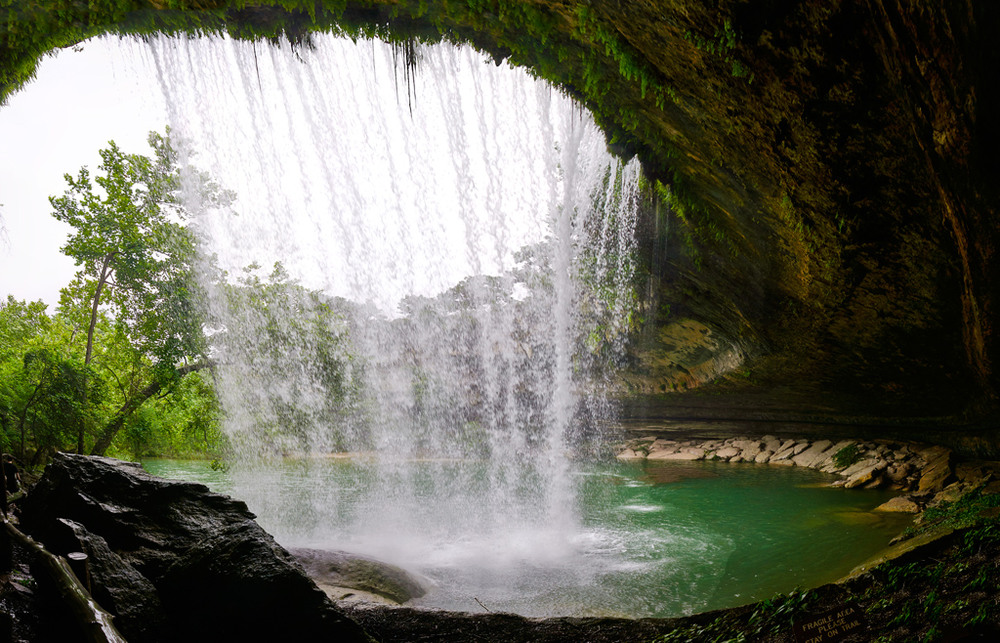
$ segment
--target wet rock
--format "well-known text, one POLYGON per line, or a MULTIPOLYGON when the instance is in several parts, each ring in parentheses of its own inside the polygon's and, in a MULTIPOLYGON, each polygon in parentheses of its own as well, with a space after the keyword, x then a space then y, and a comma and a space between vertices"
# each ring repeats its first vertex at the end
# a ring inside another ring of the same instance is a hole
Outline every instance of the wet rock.
POLYGON ((781 447, 781 441, 777 437, 770 435, 766 435, 761 438, 761 442, 763 443, 763 449, 768 450, 772 452, 777 452, 781 447))
POLYGON ((325 591, 327 587, 352 589, 381 597, 395 604, 403 604, 426 593, 425 588, 416 578, 401 568, 378 560, 341 551, 295 548, 288 551, 299 561, 308 575, 325 591))
POLYGON ((933 499, 929 505, 936 506, 945 503, 951 503, 960 499, 965 495, 973 490, 974 486, 959 482, 954 482, 935 494, 933 499))
POLYGON ((820 462, 824 459, 826 451, 832 446, 832 442, 828 440, 821 440, 814 443, 808 448, 803 451, 799 454, 791 457, 797 466, 809 467, 813 467, 816 463, 820 462))
POLYGON ((793 456, 798 455, 810 448, 813 445, 808 441, 799 441, 793 446, 792 450, 793 456))
POLYGON ((87 553, 87 567, 89 571, 89 579, 83 578, 85 585, 89 581, 92 595, 99 605, 115 615, 114 623, 119 632, 129 641, 141 641, 150 642, 163 640, 160 633, 166 629, 166 616, 157 591, 153 584, 128 563, 112 551, 103 538, 88 531, 82 524, 60 518, 60 522, 66 528, 64 533, 66 549, 87 553))
POLYGON ((884 463, 879 462, 875 462, 857 471, 852 475, 848 477, 844 484, 845 488, 849 489, 864 486, 868 488, 873 488, 877 487, 879 483, 878 478, 884 467, 884 463))
POLYGON ((760 441, 744 440, 738 440, 734 442, 733 446, 741 450, 740 457, 744 460, 752 462, 761 451, 761 445, 760 441))
POLYGON ((887 468, 886 475, 888 479, 895 483, 900 484, 904 483, 906 479, 914 469, 909 463, 904 462, 902 463, 892 465, 887 468))
POLYGON ((954 532, 951 528, 937 529, 906 538, 898 537, 890 542, 890 547, 878 553, 872 558, 858 566, 847 576, 839 582, 843 582, 848 579, 855 578, 888 561, 900 559, 919 549, 932 547, 934 543, 948 536, 954 532))
POLYGON ((956 478, 974 487, 983 485, 992 480, 1000 479, 1000 463, 995 462, 977 461, 958 463, 954 469, 956 478))
POLYGON ((676 453, 680 450, 680 446, 675 442, 669 441, 671 442, 658 440, 651 445, 647 458, 653 460, 662 459, 666 456, 676 453))
POLYGON ((882 504, 875 508, 874 511, 901 513, 918 513, 920 510, 920 505, 912 498, 905 496, 897 496, 882 504))
POLYGON ((917 487, 920 492, 929 491, 935 492, 942 490, 954 477, 952 466, 952 452, 944 447, 935 446, 922 450, 920 455, 926 463, 922 470, 917 487))
POLYGON ((790 459, 794 454, 794 444, 789 446, 784 446, 770 458, 770 463, 775 463, 787 461, 788 464, 795 464, 790 459))
MULTIPOLYGON (((139 465, 101 457, 57 453, 41 479, 23 503, 22 526, 57 554, 66 554, 67 529, 89 542, 94 565, 130 567, 151 584, 160 600, 165 626, 156 639, 132 638, 130 643, 146 640, 216 642, 222 640, 332 640, 356 642, 371 641, 364 631, 340 611, 303 571, 295 559, 259 527, 244 503, 211 492, 201 484, 163 480, 147 474, 139 465)), ((121 590, 110 573, 104 590, 110 595, 121 590)))
POLYGON ((704 459, 705 455, 705 450, 695 447, 688 447, 673 453, 658 452, 656 453, 651 453, 648 459, 653 460, 686 461, 692 461, 704 459))
POLYGON ((858 472, 876 465, 878 461, 872 458, 865 458, 851 465, 840 472, 841 475, 849 478, 858 472))
POLYGON ((679 619, 595 617, 530 618, 501 612, 471 613, 375 605, 344 606, 351 615, 383 643, 522 643, 615 643, 652 641, 675 629, 681 621, 679 619))
POLYGON ((740 450, 734 447, 730 446, 726 446, 716 451, 715 455, 719 457, 719 458, 728 459, 740 454, 740 450))

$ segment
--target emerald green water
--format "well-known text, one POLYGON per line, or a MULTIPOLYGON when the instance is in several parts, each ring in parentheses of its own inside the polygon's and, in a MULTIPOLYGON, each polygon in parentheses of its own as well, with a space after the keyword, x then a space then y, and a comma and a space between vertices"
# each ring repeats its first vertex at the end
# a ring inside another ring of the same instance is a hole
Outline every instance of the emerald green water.
POLYGON ((838 579, 883 547, 910 522, 908 517, 870 511, 893 495, 888 492, 835 489, 825 486, 836 477, 809 470, 753 464, 650 462, 613 462, 578 465, 572 474, 572 518, 553 521, 534 503, 530 484, 504 500, 489 498, 488 465, 474 462, 425 462, 389 463, 371 459, 311 459, 286 461, 252 471, 215 472, 204 462, 152 460, 143 464, 149 472, 165 477, 194 480, 247 501, 263 526, 286 546, 327 547, 374 556, 401 566, 421 577, 431 590, 416 604, 435 608, 481 611, 480 603, 491 609, 533 616, 573 615, 674 616, 733 606, 838 579))

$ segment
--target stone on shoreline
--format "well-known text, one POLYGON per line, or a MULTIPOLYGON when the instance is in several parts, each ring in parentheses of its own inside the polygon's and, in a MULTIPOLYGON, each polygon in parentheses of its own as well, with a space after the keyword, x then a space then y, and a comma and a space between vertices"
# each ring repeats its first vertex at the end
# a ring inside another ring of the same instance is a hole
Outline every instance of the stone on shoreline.
POLYGON ((687 447, 678 451, 672 452, 668 452, 664 451, 652 453, 647 457, 651 460, 664 460, 691 461, 704 459, 705 455, 705 450, 697 447, 687 447))
POLYGON ((809 447, 797 455, 792 457, 793 462, 798 466, 811 468, 824 459, 825 454, 832 444, 831 440, 821 440, 814 443, 809 447))
POLYGON ((887 440, 861 441, 855 439, 810 441, 790 439, 780 440, 774 436, 766 435, 758 438, 740 436, 722 440, 670 440, 661 437, 634 439, 622 446, 618 455, 620 459, 637 459, 689 461, 698 460, 719 460, 734 463, 746 462, 779 466, 802 466, 841 476, 832 486, 875 488, 886 487, 903 491, 939 493, 957 479, 970 488, 981 486, 992 480, 1000 480, 1000 464, 987 462, 969 462, 954 466, 952 452, 941 445, 932 447, 904 444, 887 440), (843 467, 835 461, 837 454, 851 445, 856 448, 855 462, 843 467))
POLYGON ((869 460, 870 464, 856 471, 848 477, 844 484, 845 488, 849 489, 858 487, 872 483, 884 468, 884 463, 878 462, 873 462, 869 460))
POLYGON ((875 508, 874 511, 901 513, 918 513, 920 510, 920 505, 908 496, 897 496, 875 508))
POLYGON ((918 484, 918 492, 930 491, 935 492, 940 491, 953 479, 952 452, 948 449, 939 445, 922 450, 919 455, 926 463, 921 473, 918 484))

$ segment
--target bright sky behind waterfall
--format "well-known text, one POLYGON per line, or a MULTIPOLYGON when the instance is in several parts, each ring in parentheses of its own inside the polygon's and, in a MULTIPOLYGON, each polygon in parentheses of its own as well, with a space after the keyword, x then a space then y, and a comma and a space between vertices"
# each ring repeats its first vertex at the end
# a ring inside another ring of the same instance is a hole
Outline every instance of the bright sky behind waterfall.
POLYGON ((122 69, 108 41, 94 40, 72 49, 62 50, 42 61, 35 80, 9 99, 0 109, 0 214, 4 231, 0 243, 0 296, 29 300, 42 299, 54 309, 60 288, 67 285, 75 271, 73 261, 59 252, 70 228, 52 218, 48 197, 62 194, 67 186, 63 174, 75 174, 85 164, 94 172, 100 161, 98 151, 114 139, 125 151, 147 153, 146 136, 150 130, 162 131, 167 121, 158 88, 140 87, 134 75, 122 69))
POLYGON ((59 251, 70 229, 53 219, 47 197, 65 192, 64 175, 86 165, 96 174, 100 151, 113 139, 124 151, 147 154, 146 133, 172 125, 172 135, 191 144, 193 163, 237 196, 231 208, 197 216, 209 250, 232 276, 254 262, 267 271, 278 259, 303 286, 373 304, 389 314, 406 294, 434 296, 473 274, 497 274, 512 267, 515 250, 553 236, 556 213, 575 209, 582 193, 599 184, 611 162, 601 131, 572 101, 520 70, 494 65, 472 50, 442 46, 423 49, 413 85, 417 96, 410 103, 390 46, 330 38, 301 51, 222 39, 155 39, 148 43, 107 39, 88 42, 43 60, 36 79, 0 109, 0 202, 5 231, 0 247, 0 296, 54 303, 76 269, 59 251))

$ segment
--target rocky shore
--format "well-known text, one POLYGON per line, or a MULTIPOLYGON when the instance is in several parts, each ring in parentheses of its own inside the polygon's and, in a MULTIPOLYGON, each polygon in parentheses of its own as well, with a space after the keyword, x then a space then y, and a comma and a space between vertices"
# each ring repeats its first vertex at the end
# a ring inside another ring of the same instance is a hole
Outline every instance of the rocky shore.
POLYGON ((741 607, 671 619, 581 618, 531 618, 499 613, 468 614, 383 605, 366 598, 377 595, 398 604, 423 591, 419 584, 381 563, 326 550, 284 550, 256 524, 243 503, 212 493, 202 485, 157 479, 133 464, 104 458, 59 454, 23 502, 20 524, 37 542, 5 522, 8 573, 0 575, 0 640, 77 640, 85 630, 90 640, 106 640, 157 643, 229 640, 309 640, 318 636, 344 641, 471 643, 529 643, 645 641, 741 640, 792 643, 795 623, 846 609, 888 615, 843 641, 924 641, 932 633, 999 636, 1000 538, 1000 484, 994 463, 960 461, 943 448, 893 442, 780 440, 765 436, 722 440, 639 439, 622 446, 620 457, 660 460, 722 459, 762 466, 806 466, 839 474, 842 485, 867 471, 868 479, 853 486, 893 486, 904 498, 929 509, 917 518, 928 518, 896 552, 864 564, 841 582, 741 607), (96 638, 88 614, 71 617, 57 578, 39 569, 38 557, 61 558, 74 552, 87 554, 83 580, 68 579, 92 610, 111 617, 117 630, 110 638, 96 638), (958 502, 946 501, 975 487, 958 502))
POLYGON ((758 437, 736 437, 725 439, 672 439, 650 436, 635 438, 619 446, 617 457, 624 460, 643 459, 650 461, 719 461, 809 468, 840 476, 831 486, 868 489, 883 488, 897 490, 902 493, 875 509, 880 511, 918 513, 928 507, 955 501, 973 490, 991 485, 1000 487, 1000 462, 958 459, 952 450, 942 446, 887 440, 825 440, 795 439, 765 435, 758 437))

